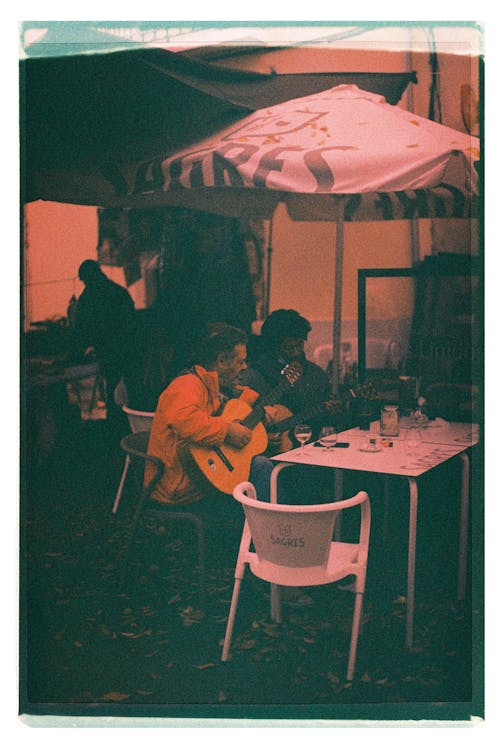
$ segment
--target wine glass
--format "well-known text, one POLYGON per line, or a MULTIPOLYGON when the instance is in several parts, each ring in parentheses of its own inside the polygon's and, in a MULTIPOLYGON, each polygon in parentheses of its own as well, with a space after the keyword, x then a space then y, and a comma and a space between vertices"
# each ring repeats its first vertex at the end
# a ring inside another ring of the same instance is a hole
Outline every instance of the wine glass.
POLYGON ((405 445, 408 456, 412 456, 416 454, 418 450, 422 443, 422 437, 421 433, 419 429, 415 427, 411 427, 406 430, 404 438, 405 445))
POLYGON ((335 427, 331 426, 325 426, 321 428, 318 436, 318 440, 325 450, 328 452, 330 448, 336 444, 337 440, 337 433, 335 427))
POLYGON ((311 438, 312 434, 312 429, 310 425, 304 424, 300 424, 295 426, 294 431, 294 435, 296 439, 300 442, 301 446, 300 453, 303 454, 304 452, 304 444, 311 438))

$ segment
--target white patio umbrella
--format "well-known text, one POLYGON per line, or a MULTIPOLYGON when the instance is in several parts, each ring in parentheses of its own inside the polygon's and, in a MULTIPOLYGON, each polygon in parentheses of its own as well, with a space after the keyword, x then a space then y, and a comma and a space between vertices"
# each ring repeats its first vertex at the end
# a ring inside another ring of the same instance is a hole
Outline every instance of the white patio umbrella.
MULTIPOLYGON (((98 184, 94 173, 87 176, 80 168, 77 182, 81 187, 81 202, 88 203, 89 188, 100 197, 100 205, 139 207, 175 205, 227 215, 271 217, 279 202, 284 202, 292 219, 337 222, 333 344, 334 389, 337 385, 340 339, 344 222, 445 217, 469 217, 477 213, 477 176, 474 166, 480 155, 478 139, 389 104, 382 96, 364 91, 353 85, 341 85, 325 91, 258 110, 212 136, 173 154, 142 163, 106 166, 98 184)), ((75 185, 74 175, 67 172, 68 186, 61 177, 56 186, 63 196, 75 185)))

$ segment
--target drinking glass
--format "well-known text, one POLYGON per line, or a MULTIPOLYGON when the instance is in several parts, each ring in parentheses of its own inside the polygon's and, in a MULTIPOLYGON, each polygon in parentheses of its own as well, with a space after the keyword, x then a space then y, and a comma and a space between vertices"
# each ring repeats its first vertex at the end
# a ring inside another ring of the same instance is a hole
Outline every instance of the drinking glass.
POLYGON ((404 438, 406 452, 408 456, 414 456, 417 452, 422 443, 422 436, 420 430, 414 427, 409 427, 406 431, 404 438))
POLYGON ((330 448, 336 444, 337 440, 337 433, 335 427, 331 426, 325 426, 321 428, 318 436, 318 440, 325 450, 328 452, 330 448))
POLYGON ((304 424, 300 424, 295 426, 294 431, 294 435, 296 439, 300 442, 301 446, 300 453, 303 454, 304 452, 304 444, 311 438, 312 434, 312 429, 310 425, 304 424))

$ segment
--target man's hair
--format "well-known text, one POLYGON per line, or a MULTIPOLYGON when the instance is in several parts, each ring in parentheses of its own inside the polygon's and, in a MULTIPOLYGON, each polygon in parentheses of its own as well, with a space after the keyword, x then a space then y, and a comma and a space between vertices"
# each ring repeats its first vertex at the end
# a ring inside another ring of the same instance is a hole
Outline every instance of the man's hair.
POLYGON ((93 260, 88 259, 88 260, 83 261, 79 268, 78 274, 80 279, 83 283, 88 283, 88 281, 92 281, 94 279, 102 277, 104 275, 102 271, 98 262, 93 260))
POLYGON ((264 322, 261 329, 261 335, 266 346, 271 349, 277 349, 282 341, 287 338, 299 338, 305 341, 311 329, 311 325, 307 319, 303 317, 296 311, 292 309, 278 309, 271 313, 264 322))
POLYGON ((231 352, 236 345, 246 345, 247 341, 247 334, 242 330, 234 326, 223 323, 208 323, 204 336, 197 347, 195 361, 205 367, 214 364, 219 354, 231 352))

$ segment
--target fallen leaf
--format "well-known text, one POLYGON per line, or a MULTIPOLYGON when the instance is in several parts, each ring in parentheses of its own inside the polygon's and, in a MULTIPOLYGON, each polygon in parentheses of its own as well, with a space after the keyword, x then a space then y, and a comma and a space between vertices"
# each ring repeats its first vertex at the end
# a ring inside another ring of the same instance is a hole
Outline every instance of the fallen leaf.
POLYGON ((256 641, 251 639, 250 639, 242 641, 239 645, 239 648, 243 650, 247 650, 252 648, 256 646, 256 641))
POLYGON ((100 699, 106 700, 117 701, 121 701, 130 698, 130 694, 125 694, 117 692, 109 692, 102 696, 100 699))
POLYGON ((326 676, 328 680, 329 681, 335 684, 339 684, 340 682, 340 678, 336 675, 331 672, 327 672, 326 676))

